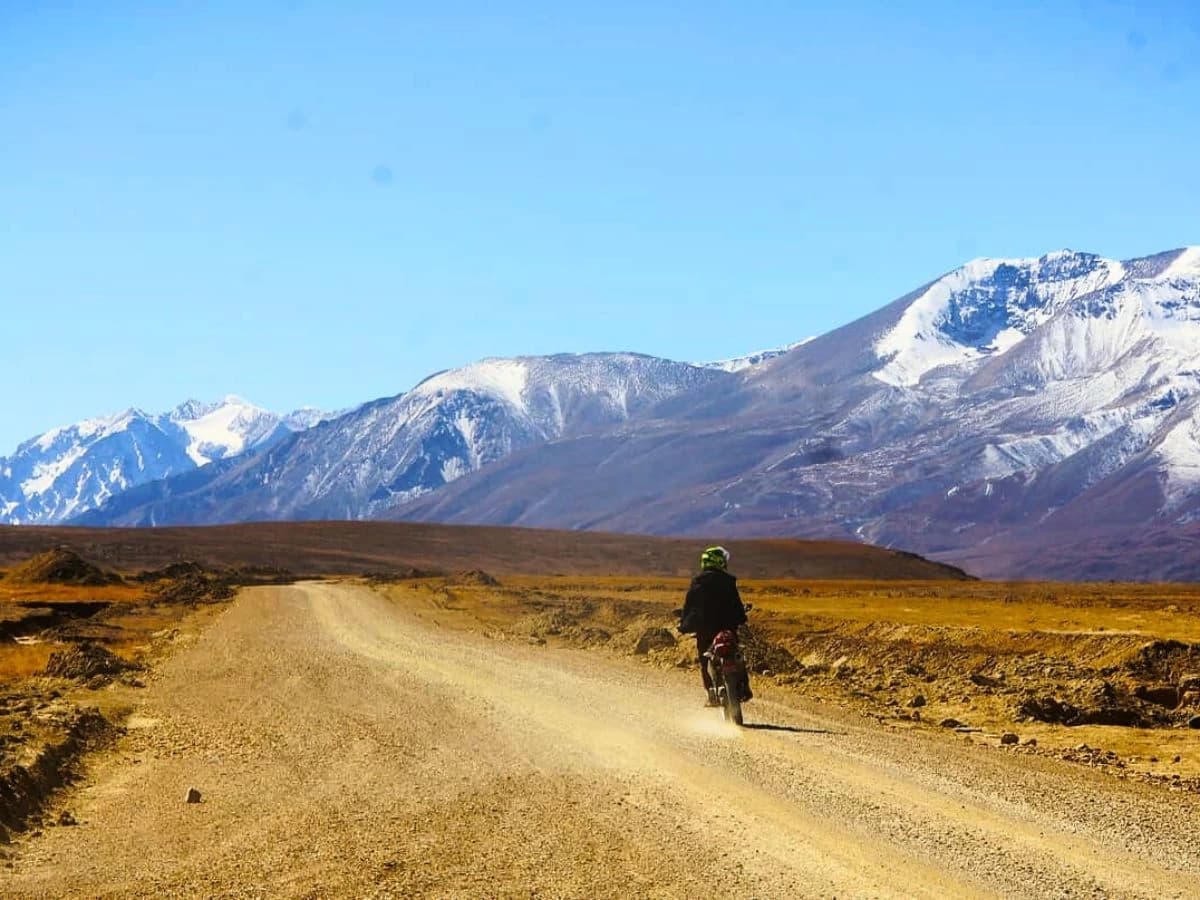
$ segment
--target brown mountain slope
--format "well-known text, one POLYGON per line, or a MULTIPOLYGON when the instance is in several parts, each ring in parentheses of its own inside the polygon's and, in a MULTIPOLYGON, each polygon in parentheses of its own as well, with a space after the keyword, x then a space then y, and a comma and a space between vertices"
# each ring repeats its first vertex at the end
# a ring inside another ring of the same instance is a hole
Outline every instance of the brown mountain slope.
MULTIPOLYGON (((304 574, 356 574, 409 566, 450 571, 479 568, 497 573, 562 574, 684 575, 693 569, 705 539, 658 538, 605 533, 381 522, 300 522, 155 529, 97 529, 62 527, 0 527, 0 566, 11 566, 35 553, 66 544, 108 567, 131 570, 156 566, 184 558, 211 565, 273 566, 304 574)), ((960 579, 968 577, 961 570, 906 553, 849 542, 782 539, 734 541, 720 540, 732 550, 735 571, 747 577, 910 579, 960 579)))

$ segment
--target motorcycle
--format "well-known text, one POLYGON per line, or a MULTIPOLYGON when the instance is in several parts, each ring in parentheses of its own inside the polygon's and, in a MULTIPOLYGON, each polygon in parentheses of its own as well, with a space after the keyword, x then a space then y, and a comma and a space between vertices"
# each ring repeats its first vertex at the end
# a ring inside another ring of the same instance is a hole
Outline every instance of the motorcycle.
MULTIPOLYGON (((748 687, 748 676, 746 664, 741 648, 736 628, 718 632, 709 647, 703 654, 704 665, 706 666, 725 720, 739 726, 743 725, 742 703, 748 698, 745 694, 748 687)), ((744 607, 748 613, 753 606, 747 603, 744 607)), ((682 610, 676 610, 677 615, 682 615, 682 610)))
POLYGON ((716 635, 704 658, 722 710, 724 721, 743 726, 742 704, 747 683, 747 671, 736 630, 723 630, 716 635))

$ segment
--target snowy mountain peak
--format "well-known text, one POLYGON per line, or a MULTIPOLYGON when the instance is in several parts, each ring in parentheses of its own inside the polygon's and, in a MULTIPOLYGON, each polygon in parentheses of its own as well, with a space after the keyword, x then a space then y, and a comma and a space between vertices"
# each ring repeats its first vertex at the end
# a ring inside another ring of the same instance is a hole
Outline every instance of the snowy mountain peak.
POLYGON ((1200 279, 1200 246, 1194 246, 1181 249, 1170 264, 1157 276, 1155 280, 1165 281, 1176 279, 1200 279))
POLYGON ((280 417, 250 403, 231 393, 214 404, 195 404, 190 406, 184 415, 171 414, 170 419, 188 435, 187 455, 199 466, 217 459, 238 454, 268 438, 281 424, 280 417))
POLYGON ((80 439, 94 439, 123 430, 134 420, 146 414, 134 408, 128 408, 118 413, 87 419, 71 425, 53 428, 41 435, 22 443, 17 452, 35 447, 39 450, 45 452, 64 442, 73 442, 80 439))
POLYGON ((1013 259, 978 258, 934 282, 905 309, 896 325, 875 344, 876 355, 885 363, 874 375, 877 379, 893 386, 915 387, 926 373, 944 366, 964 364, 1009 351, 1057 313, 1084 298, 1120 283, 1129 276, 1125 264, 1092 254, 1063 250, 1039 258, 1013 259))
POLYGON ((235 394, 227 394, 218 401, 207 403, 194 399, 189 399, 175 408, 169 415, 174 421, 180 422, 196 420, 210 415, 224 408, 232 407, 262 413, 266 412, 243 398, 235 394))
POLYGON ((189 399, 178 405, 170 414, 172 418, 180 421, 198 418, 206 413, 210 406, 190 397, 189 399))
POLYGON ((439 373, 421 382, 407 395, 410 401, 425 400, 436 405, 452 394, 468 395, 477 402, 485 399, 503 404, 539 432, 551 437, 560 433, 570 406, 576 402, 586 402, 615 421, 628 417, 632 404, 651 404, 678 391, 680 383, 705 372, 699 367, 635 353, 614 352, 610 353, 562 354, 536 357, 491 358, 460 368, 439 373))
POLYGON ((260 408, 233 394, 211 404, 190 399, 165 414, 149 414, 136 408, 59 427, 22 443, 11 457, 0 458, 0 523, 54 523, 93 508, 115 495, 137 485, 184 472, 207 463, 271 443, 286 434, 303 429, 302 421, 316 415, 285 419, 260 408))
POLYGON ((500 399, 516 409, 525 409, 524 395, 529 377, 527 361, 521 358, 508 359, 490 358, 460 368, 441 372, 426 379, 415 387, 413 393, 428 396, 435 396, 456 391, 469 391, 500 399))

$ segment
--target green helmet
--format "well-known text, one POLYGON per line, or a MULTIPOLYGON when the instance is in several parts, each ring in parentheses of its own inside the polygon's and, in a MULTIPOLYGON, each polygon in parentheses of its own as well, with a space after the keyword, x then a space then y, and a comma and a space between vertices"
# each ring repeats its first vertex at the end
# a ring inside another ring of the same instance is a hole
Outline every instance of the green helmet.
POLYGON ((700 564, 702 569, 726 569, 730 558, 730 553, 724 548, 719 546, 715 546, 705 549, 701 555, 700 564))

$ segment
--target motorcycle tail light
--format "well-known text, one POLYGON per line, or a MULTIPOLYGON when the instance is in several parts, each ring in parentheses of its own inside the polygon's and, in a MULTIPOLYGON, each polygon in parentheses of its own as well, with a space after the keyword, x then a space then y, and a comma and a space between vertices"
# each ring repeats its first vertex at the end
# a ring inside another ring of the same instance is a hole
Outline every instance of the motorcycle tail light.
POLYGON ((721 658, 726 658, 735 655, 737 650, 737 642, 736 635, 730 631, 721 631, 715 638, 712 645, 712 652, 717 656, 721 658))

